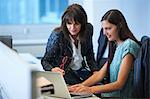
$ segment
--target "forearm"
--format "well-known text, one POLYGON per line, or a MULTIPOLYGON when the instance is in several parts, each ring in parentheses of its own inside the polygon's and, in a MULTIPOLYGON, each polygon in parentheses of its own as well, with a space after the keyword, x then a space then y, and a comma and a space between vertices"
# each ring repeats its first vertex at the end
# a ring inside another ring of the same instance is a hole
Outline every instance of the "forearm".
POLYGON ((92 76, 82 83, 82 84, 86 86, 90 86, 95 84, 99 82, 105 77, 107 69, 107 63, 105 63, 103 67, 102 66, 101 70, 98 71, 93 74, 92 76))
POLYGON ((58 45, 62 42, 60 42, 61 35, 62 34, 55 31, 52 31, 52 32, 49 38, 48 37, 48 41, 46 47, 46 51, 41 61, 42 67, 43 65, 44 70, 49 71, 56 66, 59 66, 59 62, 56 60, 60 60, 57 58, 61 55, 59 55, 60 50, 60 46, 58 45))
POLYGON ((42 62, 43 69, 46 71, 51 71, 51 70, 53 67, 49 64, 46 62, 42 62))
POLYGON ((94 74, 82 83, 83 85, 87 86, 91 86, 99 82, 103 79, 103 78, 102 74, 100 77, 100 73, 97 71, 98 72, 94 72, 94 74))
POLYGON ((52 66, 48 61, 49 58, 45 55, 42 59, 41 62, 42 66, 45 71, 51 71, 51 70, 53 67, 52 66))
POLYGON ((92 93, 96 93, 109 92, 117 90, 119 90, 123 87, 119 86, 120 85, 116 82, 112 83, 111 83, 103 85, 94 86, 90 87, 90 89, 92 93))

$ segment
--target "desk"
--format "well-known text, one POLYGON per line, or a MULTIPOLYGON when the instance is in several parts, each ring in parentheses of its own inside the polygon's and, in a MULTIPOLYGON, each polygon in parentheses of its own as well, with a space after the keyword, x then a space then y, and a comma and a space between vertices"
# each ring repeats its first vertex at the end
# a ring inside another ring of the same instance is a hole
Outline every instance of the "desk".
MULTIPOLYGON (((62 99, 62 98, 50 97, 45 96, 41 96, 41 97, 37 99, 62 99)), ((93 97, 81 98, 84 99, 102 99, 96 96, 91 96, 93 97)))
MULTIPOLYGON (((33 70, 44 71, 41 64, 41 61, 32 55, 33 54, 27 53, 19 53, 20 59, 21 57, 23 61, 24 60, 27 64, 28 63, 31 70, 33 70)), ((37 97, 37 99, 63 99, 61 98, 52 97, 44 96, 39 96, 41 97, 37 97)), ((91 97, 85 98, 83 99, 101 99, 95 96, 91 97)))

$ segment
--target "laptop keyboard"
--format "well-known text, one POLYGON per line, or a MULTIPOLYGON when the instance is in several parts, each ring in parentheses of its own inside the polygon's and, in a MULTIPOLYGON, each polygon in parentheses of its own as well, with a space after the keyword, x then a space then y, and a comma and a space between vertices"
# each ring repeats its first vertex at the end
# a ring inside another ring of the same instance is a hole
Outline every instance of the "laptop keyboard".
POLYGON ((71 97, 78 96, 89 97, 94 95, 90 93, 80 92, 70 92, 71 97))

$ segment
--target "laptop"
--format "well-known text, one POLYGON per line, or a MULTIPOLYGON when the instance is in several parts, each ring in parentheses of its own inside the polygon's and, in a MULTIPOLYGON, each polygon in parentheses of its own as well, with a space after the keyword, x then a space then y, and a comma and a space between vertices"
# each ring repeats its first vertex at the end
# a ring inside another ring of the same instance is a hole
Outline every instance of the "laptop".
POLYGON ((32 91, 33 99, 37 99, 39 97, 44 97, 44 99, 52 99, 52 97, 60 98, 71 99, 77 99, 91 97, 93 96, 93 94, 85 93, 78 93, 70 94, 68 90, 67 85, 65 82, 64 78, 63 77, 60 73, 56 73, 47 71, 32 71, 32 91))

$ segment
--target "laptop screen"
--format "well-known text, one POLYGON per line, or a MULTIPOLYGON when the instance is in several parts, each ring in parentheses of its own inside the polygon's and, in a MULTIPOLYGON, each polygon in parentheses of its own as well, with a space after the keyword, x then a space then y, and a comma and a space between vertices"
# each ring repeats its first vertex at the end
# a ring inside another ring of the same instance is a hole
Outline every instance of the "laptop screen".
POLYGON ((85 97, 83 98, 88 97, 94 96, 92 95, 94 94, 85 93, 81 92, 83 93, 74 93, 70 94, 68 90, 67 86, 62 75, 60 74, 62 73, 57 73, 46 71, 33 71, 32 74, 32 90, 33 94, 32 92, 33 97, 32 97, 33 99, 38 98, 42 97, 40 96, 53 97, 63 98, 70 99, 79 99, 85 97))
POLYGON ((32 94, 33 98, 32 96, 33 99, 38 98, 42 96, 47 96, 54 97, 65 98, 70 99, 71 97, 67 88, 67 86, 64 80, 62 75, 60 73, 56 73, 47 71, 32 71, 32 94), (43 93, 42 91, 43 89, 43 93))

